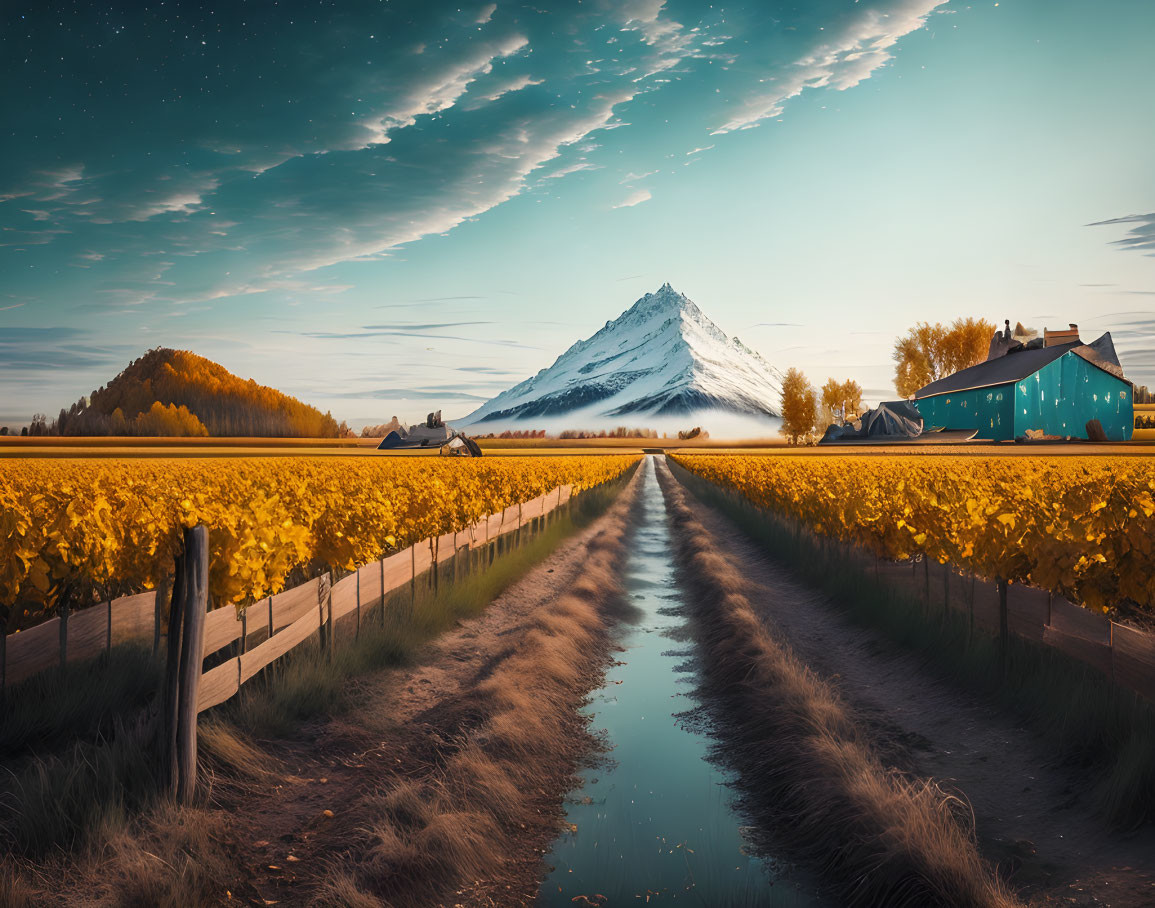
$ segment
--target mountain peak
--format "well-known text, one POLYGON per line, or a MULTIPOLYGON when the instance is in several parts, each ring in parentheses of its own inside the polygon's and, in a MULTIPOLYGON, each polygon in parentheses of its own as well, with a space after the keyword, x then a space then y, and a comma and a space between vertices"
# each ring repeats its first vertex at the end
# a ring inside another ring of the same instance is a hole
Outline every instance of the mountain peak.
POLYGON ((618 324, 629 317, 636 314, 647 316, 655 312, 667 312, 671 314, 680 311, 689 311, 698 312, 697 308, 689 298, 674 289, 670 283, 666 281, 656 292, 648 293, 637 301, 617 319, 611 322, 607 322, 607 326, 618 324))
POLYGON ((763 417, 776 417, 782 375, 737 339, 728 337, 690 299, 666 282, 656 292, 648 293, 590 337, 576 342, 548 368, 501 394, 464 419, 463 425, 501 421, 521 421, 580 413, 583 420, 616 419, 626 416, 673 416, 711 409, 763 417))

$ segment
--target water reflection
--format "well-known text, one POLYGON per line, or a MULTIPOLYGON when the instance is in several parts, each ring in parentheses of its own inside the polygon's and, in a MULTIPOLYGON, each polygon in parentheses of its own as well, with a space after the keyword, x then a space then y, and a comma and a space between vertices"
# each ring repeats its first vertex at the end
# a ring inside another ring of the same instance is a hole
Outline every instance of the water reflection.
POLYGON ((710 740, 702 733, 692 684, 687 684, 690 651, 680 632, 685 622, 679 615, 681 593, 676 584, 664 506, 650 457, 643 478, 643 519, 635 535, 625 577, 627 595, 638 611, 638 623, 621 628, 618 641, 625 650, 607 673, 605 685, 593 695, 587 710, 612 747, 607 764, 584 772, 582 785, 566 802, 566 828, 545 860, 555 868, 543 883, 538 903, 545 906, 648 904, 814 906, 816 899, 785 877, 779 867, 748 853, 740 818, 732 811, 726 773, 706 759, 710 740))

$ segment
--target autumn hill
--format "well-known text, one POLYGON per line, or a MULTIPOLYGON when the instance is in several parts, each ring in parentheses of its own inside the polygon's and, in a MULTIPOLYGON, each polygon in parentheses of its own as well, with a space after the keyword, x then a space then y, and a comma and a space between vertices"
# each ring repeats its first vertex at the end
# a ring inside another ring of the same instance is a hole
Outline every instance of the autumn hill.
POLYGON ((333 417, 279 391, 236 376, 218 364, 188 351, 157 348, 135 360, 109 383, 64 411, 51 423, 40 416, 29 434, 54 434, 76 436, 115 435, 161 436, 342 437, 351 433, 343 423, 338 424, 333 417))

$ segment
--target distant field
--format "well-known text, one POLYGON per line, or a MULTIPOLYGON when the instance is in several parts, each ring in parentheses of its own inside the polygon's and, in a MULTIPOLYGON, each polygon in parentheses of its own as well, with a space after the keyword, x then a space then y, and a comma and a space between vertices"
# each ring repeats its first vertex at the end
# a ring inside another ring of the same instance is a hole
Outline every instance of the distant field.
POLYGON ((107 437, 89 438, 49 437, 0 437, 0 458, 24 458, 33 457, 56 458, 137 458, 283 456, 318 456, 355 455, 372 452, 377 441, 369 439, 259 438, 141 438, 107 437))
MULTIPOLYGON (((883 456, 901 454, 928 456, 947 454, 993 456, 1141 455, 1150 457, 1155 440, 1155 429, 1136 429, 1132 442, 1095 445, 1084 443, 1033 444, 989 443, 954 445, 909 445, 897 444, 791 447, 779 438, 740 440, 707 439, 699 440, 616 438, 574 439, 481 439, 477 442, 489 457, 635 454, 643 451, 768 454, 795 456, 883 456)), ((375 448, 381 439, 249 438, 168 438, 106 437, 0 437, 0 458, 170 458, 193 457, 440 457, 438 450, 419 449, 379 452, 375 448)), ((1155 415, 1155 405, 1137 405, 1137 410, 1145 409, 1155 415)))
POLYGON ((515 448, 524 450, 558 448, 586 449, 591 448, 668 449, 725 447, 730 448, 776 448, 785 446, 785 439, 778 437, 745 440, 695 439, 686 440, 666 438, 598 438, 576 439, 543 438, 533 439, 476 439, 483 450, 496 450, 515 448))
MULTIPOLYGON (((218 457, 225 458, 252 457, 439 457, 439 449, 415 449, 381 452, 375 450, 381 439, 235 438, 107 438, 48 437, 0 437, 0 458, 38 458, 61 459, 73 458, 126 459, 153 458, 157 459, 218 457)), ((482 446, 490 457, 620 454, 641 454, 642 447, 637 440, 615 440, 597 439, 560 442, 556 440, 514 440, 482 441, 482 446)))
POLYGON ((910 457, 937 456, 1016 457, 1122 456, 1151 457, 1155 452, 1155 430, 1136 430, 1134 441, 1102 444, 1080 443, 1050 443, 1032 444, 994 443, 949 445, 909 444, 846 445, 783 447, 722 446, 689 450, 672 448, 668 453, 690 453, 708 455, 740 454, 785 457, 910 457))
MULTIPOLYGON (((101 458, 255 456, 438 456, 437 450, 415 449, 377 453, 378 438, 319 439, 315 438, 154 438, 132 437, 18 437, 0 437, 0 457, 96 457, 101 458)), ((644 449, 709 449, 713 447, 775 449, 784 447, 784 440, 771 438, 742 441, 612 438, 570 439, 545 438, 541 439, 479 439, 478 444, 489 456, 549 456, 565 454, 603 454, 640 453, 644 449)))
POLYGON ((106 447, 129 448, 218 447, 265 447, 288 448, 300 447, 319 448, 345 448, 379 444, 380 439, 344 438, 277 437, 135 437, 113 436, 80 437, 74 436, 0 436, 0 449, 31 447, 69 447, 92 448, 106 447))

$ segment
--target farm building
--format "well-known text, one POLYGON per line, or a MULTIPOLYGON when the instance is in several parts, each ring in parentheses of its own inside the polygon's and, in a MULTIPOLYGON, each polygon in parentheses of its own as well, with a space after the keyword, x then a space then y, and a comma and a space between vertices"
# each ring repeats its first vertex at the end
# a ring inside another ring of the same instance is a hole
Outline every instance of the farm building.
MULTIPOLYGON (((1006 441, 1026 435, 1028 430, 1051 436, 1087 438, 1087 422, 1098 419, 1110 441, 1130 440, 1133 428, 1132 384, 1124 378, 1109 332, 1091 344, 1081 343, 1074 325, 1071 331, 1046 332, 1045 339, 999 345, 992 341, 991 359, 929 384, 916 393, 914 401, 927 428, 978 429, 978 437, 1006 441)), ((1011 341, 1010 328, 1005 339, 1011 341)))

